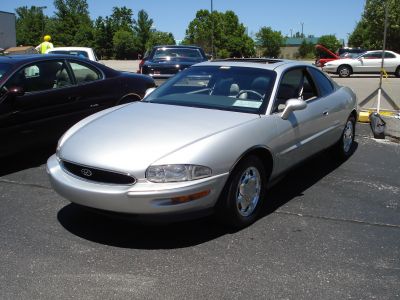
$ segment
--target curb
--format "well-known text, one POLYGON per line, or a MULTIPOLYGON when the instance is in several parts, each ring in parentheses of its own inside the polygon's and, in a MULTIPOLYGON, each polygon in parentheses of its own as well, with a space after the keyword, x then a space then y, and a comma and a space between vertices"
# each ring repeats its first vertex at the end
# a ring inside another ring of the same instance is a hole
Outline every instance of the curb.
MULTIPOLYGON (((369 116, 372 113, 378 111, 375 109, 370 108, 368 109, 361 109, 361 110, 358 114, 358 121, 364 123, 370 123, 369 116)), ((400 112, 399 111, 391 110, 380 110, 379 114, 382 116, 389 117, 394 117, 398 115, 399 115, 400 112)))

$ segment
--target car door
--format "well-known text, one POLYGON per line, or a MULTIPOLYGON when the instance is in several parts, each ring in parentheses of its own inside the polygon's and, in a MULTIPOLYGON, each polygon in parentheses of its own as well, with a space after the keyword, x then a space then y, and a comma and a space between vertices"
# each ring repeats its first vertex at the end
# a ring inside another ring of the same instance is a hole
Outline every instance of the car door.
POLYGON ((306 67, 292 69, 283 74, 277 90, 277 93, 272 107, 272 111, 276 124, 275 126, 278 131, 277 153, 278 161, 278 173, 281 172, 326 147, 327 134, 331 125, 332 119, 330 115, 332 108, 329 99, 329 95, 324 95, 314 81, 306 67), (308 104, 305 109, 292 112, 287 120, 282 119, 281 115, 286 105, 286 101, 293 98, 302 99, 308 104))
POLYGON ((77 108, 73 103, 74 99, 71 96, 74 85, 64 60, 60 59, 52 59, 35 62, 21 67, 10 79, 6 81, 2 88, 4 90, 18 90, 18 93, 7 92, 1 104, 0 115, 0 136, 3 141, 8 140, 7 144, 2 143, 2 150, 6 151, 6 148, 17 148, 22 147, 28 144, 39 143, 50 139, 59 137, 67 128, 73 124, 70 116, 76 114, 77 108))
POLYGON ((67 61, 76 85, 77 90, 76 94, 77 98, 76 101, 79 108, 87 114, 91 114, 101 110, 115 105, 121 97, 121 91, 119 82, 117 77, 110 78, 106 78, 105 74, 98 68, 88 62, 84 62, 72 59, 68 59, 67 61))
POLYGON ((360 59, 362 63, 357 67, 359 68, 354 70, 355 72, 366 73, 379 73, 380 71, 382 56, 382 52, 380 51, 381 52, 376 51, 378 52, 372 52, 364 54, 360 59))
POLYGON ((395 72, 395 71, 400 64, 400 58, 396 58, 396 57, 393 53, 389 52, 385 52, 384 67, 385 71, 388 72, 395 72))

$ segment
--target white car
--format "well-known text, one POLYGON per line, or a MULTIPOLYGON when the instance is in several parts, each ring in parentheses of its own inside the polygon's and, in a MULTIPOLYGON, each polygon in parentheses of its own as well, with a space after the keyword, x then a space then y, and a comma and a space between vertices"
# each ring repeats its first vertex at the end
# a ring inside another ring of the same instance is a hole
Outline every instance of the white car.
MULTIPOLYGON (((372 73, 380 73, 382 57, 382 50, 374 50, 365 52, 355 58, 348 58, 336 60, 326 63, 324 67, 322 68, 324 72, 337 74, 341 77, 348 77, 352 74, 359 73, 365 74, 372 73)), ((384 68, 386 72, 390 74, 394 74, 396 77, 400 77, 400 54, 396 53, 392 51, 385 51, 384 64, 384 68)))
POLYGON ((98 59, 94 51, 94 49, 86 47, 56 47, 47 50, 46 53, 55 54, 66 54, 78 56, 84 58, 86 58, 93 61, 98 61, 98 59))

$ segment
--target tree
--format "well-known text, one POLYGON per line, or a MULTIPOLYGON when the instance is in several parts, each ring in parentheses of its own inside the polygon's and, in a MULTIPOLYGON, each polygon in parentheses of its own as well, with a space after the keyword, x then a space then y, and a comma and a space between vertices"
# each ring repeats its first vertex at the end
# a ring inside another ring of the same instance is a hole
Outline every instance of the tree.
POLYGON ((367 0, 365 5, 363 14, 349 38, 349 45, 356 47, 360 47, 368 49, 382 49, 383 43, 383 37, 385 13, 385 2, 388 6, 388 24, 387 31, 386 48, 400 53, 400 0, 367 0))
POLYGON ((132 36, 132 32, 121 29, 114 34, 113 39, 113 49, 115 53, 115 58, 120 59, 135 59, 137 58, 138 50, 138 42, 137 38, 133 35, 132 36))
POLYGON ((183 44, 195 44, 203 48, 208 53, 216 52, 217 56, 222 58, 227 57, 238 57, 254 55, 254 42, 246 33, 246 29, 243 24, 239 22, 237 15, 232 11, 227 11, 223 13, 215 11, 211 14, 208 10, 198 10, 195 19, 191 21, 186 31, 186 35, 183 44), (213 43, 214 49, 211 48, 213 43))
POLYGON ((138 15, 136 23, 134 27, 135 32, 137 36, 138 44, 138 50, 140 54, 144 55, 144 54, 146 50, 146 45, 148 41, 150 38, 151 32, 151 28, 153 24, 153 21, 144 10, 139 10, 138 15))
POLYGON ((133 32, 134 19, 133 18, 133 10, 128 8, 124 6, 122 7, 113 7, 112 12, 113 10, 112 16, 111 14, 110 20, 112 27, 113 31, 115 32, 120 30, 131 31, 133 32))
POLYGON ((315 55, 314 54, 315 44, 314 44, 311 42, 308 43, 306 39, 305 38, 299 48, 298 53, 298 57, 303 58, 314 58, 315 55))
POLYGON ((26 6, 16 8, 16 36, 18 45, 32 45, 36 46, 43 41, 43 37, 45 33, 45 27, 48 19, 43 13, 42 8, 34 6, 32 6, 29 8, 26 6))
POLYGON ((337 39, 335 35, 322 35, 318 40, 318 44, 320 44, 324 46, 326 48, 335 53, 342 45, 340 41, 337 39))
POLYGON ((98 17, 95 22, 94 29, 94 47, 98 55, 103 58, 109 58, 113 57, 113 51, 114 53, 113 44, 113 38, 112 23, 109 17, 104 18, 98 17))
POLYGON ((157 45, 175 45, 176 43, 174 37, 172 33, 157 31, 153 32, 152 31, 149 40, 147 41, 146 48, 148 50, 152 48, 157 45))
POLYGON ((280 53, 280 48, 283 44, 284 43, 284 39, 280 31, 275 31, 270 27, 262 27, 256 34, 256 38, 257 44, 259 47, 263 49, 263 55, 269 57, 278 57, 280 53))
POLYGON ((57 44, 65 46, 75 45, 90 46, 92 42, 91 40, 84 40, 84 38, 93 37, 93 25, 89 16, 87 0, 54 0, 54 5, 56 9, 54 21, 54 39, 57 40, 57 44), (80 30, 85 30, 83 35, 80 30))

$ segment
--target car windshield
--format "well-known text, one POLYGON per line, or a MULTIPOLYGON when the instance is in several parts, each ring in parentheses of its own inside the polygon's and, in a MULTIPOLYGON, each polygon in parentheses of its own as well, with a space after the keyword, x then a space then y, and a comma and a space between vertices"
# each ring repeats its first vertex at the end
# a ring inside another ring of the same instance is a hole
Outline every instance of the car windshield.
POLYGON ((188 68, 184 71, 179 73, 161 86, 143 100, 147 102, 214 109, 252 113, 258 114, 264 112, 267 106, 276 76, 274 71, 256 68, 229 66, 200 66, 188 68))
POLYGON ((0 63, 0 77, 1 79, 3 75, 10 69, 12 65, 7 63, 0 63))
POLYGON ((153 56, 153 59, 158 60, 162 60, 185 59, 201 61, 204 58, 198 49, 184 48, 157 48, 153 56))

